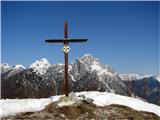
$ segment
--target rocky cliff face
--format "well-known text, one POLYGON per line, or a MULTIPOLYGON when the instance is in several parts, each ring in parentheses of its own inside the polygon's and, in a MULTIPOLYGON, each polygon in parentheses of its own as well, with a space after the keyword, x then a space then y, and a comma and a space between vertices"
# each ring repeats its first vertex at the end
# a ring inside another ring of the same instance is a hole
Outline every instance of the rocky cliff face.
POLYGON ((47 84, 46 81, 43 81, 42 77, 36 74, 33 69, 28 68, 8 78, 3 78, 1 81, 1 97, 4 98, 35 98, 48 97, 48 95, 53 95, 55 94, 54 89, 55 85, 54 87, 53 81, 47 81, 47 84))
MULTIPOLYGON (((122 81, 117 73, 109 66, 101 64, 98 60, 91 55, 87 54, 88 55, 85 55, 81 58, 76 59, 73 63, 69 65, 69 78, 70 84, 69 82, 70 90, 71 91, 104 91, 111 92, 119 94, 127 95, 126 87, 122 81)), ((42 75, 45 80, 46 81, 51 80, 55 81, 57 94, 62 94, 61 92, 61 88, 62 82, 64 78, 64 65, 62 64, 57 64, 59 65, 54 65, 47 70, 46 74, 42 75)))

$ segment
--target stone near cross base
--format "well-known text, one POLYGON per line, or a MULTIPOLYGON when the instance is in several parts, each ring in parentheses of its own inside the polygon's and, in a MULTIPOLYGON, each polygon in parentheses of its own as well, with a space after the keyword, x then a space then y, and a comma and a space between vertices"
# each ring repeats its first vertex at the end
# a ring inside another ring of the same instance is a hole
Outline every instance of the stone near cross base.
POLYGON ((69 95, 71 96, 64 96, 60 97, 58 101, 56 101, 56 105, 57 103, 58 107, 69 106, 80 106, 80 105, 85 103, 86 104, 92 104, 93 103, 93 99, 87 98, 83 95, 75 96, 77 95, 73 92, 72 91, 69 95))
POLYGON ((60 107, 73 105, 75 102, 73 98, 68 96, 63 96, 65 97, 60 97, 58 101, 57 100, 57 105, 60 107))

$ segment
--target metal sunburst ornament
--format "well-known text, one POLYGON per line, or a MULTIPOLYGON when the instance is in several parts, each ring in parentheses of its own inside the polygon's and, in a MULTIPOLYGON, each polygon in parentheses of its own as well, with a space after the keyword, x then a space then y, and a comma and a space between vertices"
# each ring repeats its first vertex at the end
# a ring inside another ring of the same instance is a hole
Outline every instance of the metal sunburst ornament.
POLYGON ((69 52, 71 48, 67 45, 65 45, 62 47, 62 51, 66 53, 68 53, 69 52))

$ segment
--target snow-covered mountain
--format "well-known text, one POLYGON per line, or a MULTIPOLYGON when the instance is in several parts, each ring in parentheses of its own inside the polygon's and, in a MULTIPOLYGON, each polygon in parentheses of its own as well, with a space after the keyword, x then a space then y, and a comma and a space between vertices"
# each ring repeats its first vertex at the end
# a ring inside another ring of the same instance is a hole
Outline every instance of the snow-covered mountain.
POLYGON ((122 80, 126 81, 139 80, 140 79, 152 77, 154 75, 142 75, 144 76, 137 74, 132 73, 130 74, 122 74, 118 75, 120 76, 122 80))
POLYGON ((12 65, 11 67, 8 63, 3 63, 5 64, 1 64, 0 68, 1 66, 1 74, 2 74, 12 69, 12 65))
POLYGON ((25 69, 26 69, 23 65, 19 64, 15 65, 12 67, 12 72, 18 73, 19 72, 25 69))
MULTIPOLYGON (((113 77, 115 74, 116 76, 116 73, 113 69, 113 68, 107 65, 102 64, 97 60, 99 59, 94 57, 90 54, 85 54, 82 58, 78 58, 77 61, 76 60, 73 64, 73 66, 78 63, 75 62, 79 62, 84 65, 85 68, 89 71, 94 72, 92 71, 97 71, 98 75, 101 77, 104 75, 107 75, 113 77)), ((100 78, 100 80, 103 79, 103 78, 100 78)))
POLYGON ((133 95, 133 94, 142 98, 151 103, 153 103, 159 105, 160 105, 160 83, 159 76, 155 76, 149 75, 142 76, 133 74, 124 74, 126 75, 121 75, 121 79, 123 80, 126 85, 128 90, 127 91, 133 95))
POLYGON ((141 78, 141 76, 137 74, 120 74, 121 79, 124 80, 129 81, 136 80, 141 78))
POLYGON ((36 73, 41 75, 47 72, 46 71, 50 66, 51 68, 51 65, 46 58, 41 58, 43 59, 37 60, 33 63, 31 64, 29 68, 32 68, 36 73))
MULTIPOLYGON (((27 68, 15 75, 2 79, 2 97, 6 98, 7 97, 13 97, 11 98, 18 97, 22 98, 31 97, 44 97, 53 95, 58 94, 63 94, 62 89, 62 83, 64 79, 64 64, 59 64, 51 65, 48 61, 47 59, 43 58, 39 60, 38 60, 31 64, 29 68, 27 68), (9 90, 14 89, 14 92, 9 90), (41 91, 45 90, 47 93, 41 91), (28 93, 23 93, 23 92, 27 92, 28 93)), ((70 82, 69 80, 70 91, 85 91, 83 90, 90 91, 96 90, 101 91, 105 91, 119 94, 128 95, 125 84, 122 81, 119 76, 113 69, 113 68, 107 65, 101 64, 98 60, 98 59, 89 54, 87 54, 82 57, 78 58, 69 65, 69 76, 70 82)), ((18 65, 13 68, 23 68, 22 66, 18 65)))
MULTIPOLYGON (((136 96, 143 98, 148 101, 156 104, 160 104, 159 98, 157 96, 159 93, 158 84, 159 86, 159 76, 141 76, 137 74, 124 74, 118 75, 114 69, 111 66, 103 64, 96 58, 90 54, 86 54, 79 58, 78 58, 69 65, 69 85, 70 91, 80 92, 81 91, 105 91, 118 94, 136 96), (147 92, 145 90, 147 86, 147 92)), ((7 64, 1 64, 1 70, 2 86, 1 88, 2 98, 25 98, 29 97, 32 98, 47 97, 52 95, 63 94, 62 86, 64 78, 64 64, 59 64, 51 65, 47 59, 43 58, 38 60, 31 64, 29 68, 25 68, 24 66, 20 65, 11 66, 7 64)))
POLYGON ((23 65, 19 64, 12 66, 11 66, 7 63, 3 63, 5 64, 1 64, 1 74, 5 73, 9 71, 17 71, 25 69, 25 67, 23 65))
POLYGON ((12 76, 17 74, 25 69, 25 67, 23 65, 19 64, 12 66, 8 65, 10 64, 5 63, 3 64, 1 64, 1 77, 6 79, 12 76))
MULTIPOLYGON (((85 91, 83 90, 89 91, 94 90, 111 92, 119 94, 123 94, 127 95, 127 92, 124 84, 117 73, 113 70, 113 68, 107 65, 101 64, 98 60, 98 59, 89 54, 87 54, 80 58, 78 58, 69 65, 69 70, 70 88, 71 88, 70 91, 85 91)), ((56 88, 56 93, 58 94, 62 94, 61 88, 62 82, 64 78, 64 65, 62 64, 56 64, 58 65, 53 65, 47 70, 46 74, 43 75, 44 81, 55 80, 56 88)))
POLYGON ((125 86, 118 75, 113 68, 108 65, 105 65, 101 63, 100 62, 98 59, 89 54, 87 54, 82 57, 77 59, 73 62, 72 67, 73 68, 70 72, 70 73, 76 81, 77 84, 76 89, 78 86, 81 92, 83 89, 88 90, 89 87, 90 89, 91 90, 95 90, 104 91, 113 92, 121 94, 125 94, 125 86))

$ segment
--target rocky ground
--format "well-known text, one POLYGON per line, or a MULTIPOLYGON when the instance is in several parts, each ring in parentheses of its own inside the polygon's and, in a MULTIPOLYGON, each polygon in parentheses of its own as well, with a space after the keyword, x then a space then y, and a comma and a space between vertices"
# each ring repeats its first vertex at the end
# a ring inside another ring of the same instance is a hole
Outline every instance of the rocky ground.
POLYGON ((153 113, 144 112, 140 111, 137 111, 125 106, 117 105, 113 104, 108 106, 103 107, 97 106, 91 102, 93 101, 89 99, 86 100, 84 99, 74 101, 69 97, 67 98, 62 98, 57 102, 52 103, 46 106, 44 110, 37 112, 32 112, 22 113, 15 116, 12 116, 1 118, 3 120, 67 120, 65 119, 70 120, 104 120, 160 120, 160 117, 153 113))

